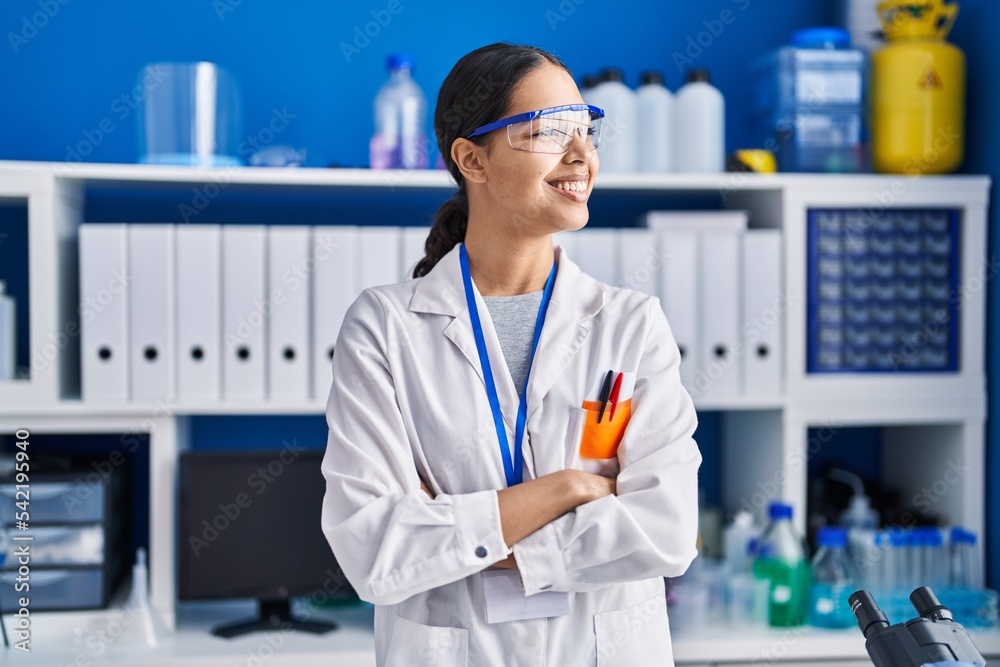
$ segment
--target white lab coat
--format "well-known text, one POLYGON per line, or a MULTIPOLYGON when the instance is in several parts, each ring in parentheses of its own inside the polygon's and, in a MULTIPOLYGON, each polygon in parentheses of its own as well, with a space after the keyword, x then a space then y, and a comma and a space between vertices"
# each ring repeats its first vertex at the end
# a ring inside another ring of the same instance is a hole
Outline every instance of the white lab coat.
MULTIPOLYGON (((363 599, 375 604, 376 663, 381 667, 445 666, 494 667, 672 666, 663 578, 682 575, 696 555, 698 447, 692 438, 697 422, 694 406, 679 377, 680 354, 657 297, 604 284, 582 272, 557 245, 558 273, 529 379, 527 423, 523 453, 525 481, 568 468, 580 438, 582 402, 596 379, 611 369, 636 372, 631 416, 617 452, 617 494, 578 506, 508 549, 502 537, 497 491, 507 486, 469 315, 456 245, 426 276, 398 284, 366 288, 347 311, 333 357, 333 381, 326 411, 330 437, 321 468, 327 483, 321 526, 344 573, 363 599), (542 590, 569 591, 571 615, 487 625, 481 571, 513 552, 528 596, 542 590), (437 495, 432 500, 420 488, 421 477, 437 495)), ((518 398, 486 306, 476 289, 476 298, 509 440, 512 444, 518 398)))

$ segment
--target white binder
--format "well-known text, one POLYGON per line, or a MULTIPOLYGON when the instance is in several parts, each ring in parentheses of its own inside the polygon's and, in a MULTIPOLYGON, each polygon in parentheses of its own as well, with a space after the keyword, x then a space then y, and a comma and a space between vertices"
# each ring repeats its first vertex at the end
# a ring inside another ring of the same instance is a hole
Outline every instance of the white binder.
POLYGON ((100 402, 126 402, 129 397, 129 364, 128 331, 129 279, 127 226, 123 224, 82 224, 79 228, 80 307, 82 375, 82 400, 100 402))
POLYGON ((653 231, 642 228, 624 228, 618 230, 619 252, 619 273, 615 284, 659 297, 660 280, 659 276, 663 261, 658 255, 653 231))
POLYGON ((597 228, 591 229, 585 228, 574 232, 577 236, 577 263, 583 272, 604 283, 611 285, 615 285, 618 275, 618 239, 617 230, 613 228, 597 228))
POLYGON ((314 369, 312 374, 313 384, 312 399, 324 401, 328 398, 332 382, 332 357, 344 314, 360 293, 358 282, 359 277, 358 256, 358 228, 351 226, 318 226, 313 229, 312 242, 312 254, 314 262, 313 283, 313 349, 312 358, 314 369))
POLYGON ((401 227, 402 244, 401 253, 401 264, 402 270, 401 281, 409 280, 417 263, 425 257, 425 245, 430 232, 430 227, 401 227))
POLYGON ((732 396, 742 394, 742 362, 738 357, 742 316, 742 291, 738 282, 742 275, 742 232, 701 232, 700 244, 701 320, 701 350, 699 367, 694 381, 695 391, 698 395, 732 396))
POLYGON ((221 316, 221 229, 220 225, 198 224, 177 226, 176 231, 177 257, 176 262, 177 344, 178 396, 181 401, 202 402, 220 401, 222 372, 220 320, 221 316))
POLYGON ((311 370, 310 312, 311 302, 311 234, 308 226, 270 226, 268 230, 268 298, 273 304, 273 310, 268 319, 268 395, 271 400, 308 400, 311 392, 310 374, 311 370))
POLYGON ((689 391, 693 393, 695 378, 700 362, 700 307, 699 238, 697 232, 687 231, 657 232, 657 253, 664 260, 660 275, 661 279, 660 294, 661 303, 682 357, 680 371, 682 382, 689 391))
POLYGON ((639 220, 639 224, 658 232, 679 231, 743 231, 748 228, 749 212, 745 210, 654 210, 646 212, 639 220))
POLYGON ((401 282, 400 235, 400 227, 370 226, 358 227, 360 234, 359 238, 360 264, 360 289, 401 282))
POLYGON ((174 272, 175 264, 175 226, 167 224, 131 224, 128 228, 129 262, 132 280, 129 303, 130 321, 130 393, 133 401, 168 401, 176 397, 176 369, 174 272))
POLYGON ((743 306, 742 331, 745 350, 743 355, 744 369, 744 394, 759 396, 775 396, 783 391, 782 377, 784 352, 784 315, 787 305, 783 295, 782 264, 782 236, 779 229, 753 229, 746 232, 743 239, 743 306))
POLYGON ((263 401, 265 397, 266 373, 266 318, 273 303, 265 298, 266 237, 264 226, 236 225, 224 225, 222 232, 222 272, 223 314, 222 318, 223 380, 222 392, 224 400, 236 400, 263 401))

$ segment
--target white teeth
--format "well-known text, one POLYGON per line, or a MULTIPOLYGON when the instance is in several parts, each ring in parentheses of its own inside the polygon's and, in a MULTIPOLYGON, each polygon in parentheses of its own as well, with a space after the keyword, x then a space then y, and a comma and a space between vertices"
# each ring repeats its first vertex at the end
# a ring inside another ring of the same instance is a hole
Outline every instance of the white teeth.
POLYGON ((564 181, 555 183, 554 186, 559 189, 578 192, 586 191, 587 182, 577 181, 564 181))

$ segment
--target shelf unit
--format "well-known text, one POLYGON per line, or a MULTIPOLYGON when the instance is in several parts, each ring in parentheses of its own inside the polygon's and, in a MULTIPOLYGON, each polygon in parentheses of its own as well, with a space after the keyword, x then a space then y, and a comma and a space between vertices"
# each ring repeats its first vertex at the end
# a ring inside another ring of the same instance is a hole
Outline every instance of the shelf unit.
MULTIPOLYGON (((784 395, 777 396, 706 397, 697 401, 697 409, 722 412, 722 506, 728 512, 748 504, 763 515, 768 500, 781 498, 803 509, 807 499, 805 459, 817 444, 816 430, 869 426, 883 426, 886 478, 909 495, 935 482, 952 463, 959 462, 965 471, 935 506, 934 511, 981 534, 984 528, 984 426, 986 413, 984 289, 968 290, 960 310, 960 370, 952 374, 812 375, 805 372, 806 308, 805 220, 809 208, 849 208, 877 215, 884 207, 947 207, 961 210, 961 285, 974 285, 985 263, 989 178, 978 176, 923 177, 862 175, 610 174, 599 176, 594 197, 663 194, 714 198, 720 207, 750 210, 752 227, 775 227, 784 231, 784 286, 793 307, 785 314, 784 395)), ((50 338, 74 321, 77 304, 75 241, 89 189, 177 188, 209 184, 259 196, 313 192, 371 196, 375 207, 402 191, 440 192, 443 200, 455 186, 445 171, 381 172, 358 170, 222 168, 206 169, 145 165, 0 162, 0 203, 28 206, 30 349, 46 359, 27 381, 0 382, 0 429, 7 434, 23 427, 34 433, 149 433, 150 456, 150 562, 152 602, 170 629, 181 626, 175 594, 175 526, 177 457, 190 444, 190 421, 193 415, 320 415, 326 402, 317 399, 301 404, 220 403, 216 404, 163 403, 96 405, 79 400, 79 355, 73 344, 52 346, 50 338)), ((770 638, 754 636, 721 640, 680 636, 675 643, 678 664, 750 663, 770 638)), ((836 639, 805 631, 777 661, 841 660, 845 664, 866 662, 862 644, 841 634, 836 639)), ((795 512, 800 529, 804 527, 803 511, 795 512)))

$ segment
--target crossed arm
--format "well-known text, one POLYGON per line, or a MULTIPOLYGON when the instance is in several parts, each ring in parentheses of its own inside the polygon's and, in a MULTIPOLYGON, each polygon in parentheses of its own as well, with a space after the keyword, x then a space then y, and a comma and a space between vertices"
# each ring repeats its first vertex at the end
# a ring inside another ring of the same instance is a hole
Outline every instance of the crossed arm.
MULTIPOLYGON (((497 491, 504 542, 510 547, 545 525, 582 504, 616 492, 616 480, 578 470, 567 469, 497 491)), ((516 569, 515 555, 511 554, 501 561, 494 563, 494 567, 516 569)), ((435 496, 422 479, 421 488, 432 500, 435 496)))

